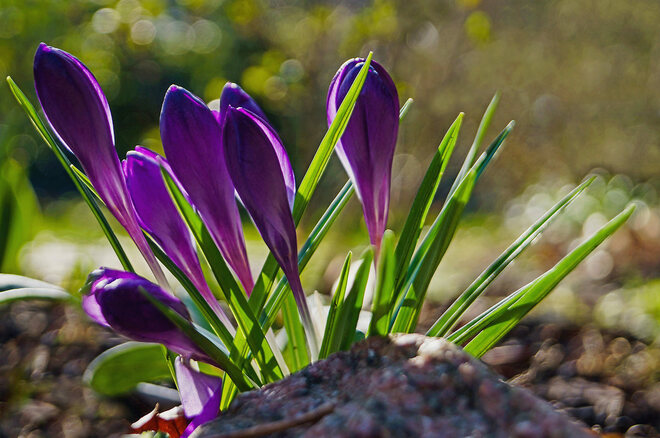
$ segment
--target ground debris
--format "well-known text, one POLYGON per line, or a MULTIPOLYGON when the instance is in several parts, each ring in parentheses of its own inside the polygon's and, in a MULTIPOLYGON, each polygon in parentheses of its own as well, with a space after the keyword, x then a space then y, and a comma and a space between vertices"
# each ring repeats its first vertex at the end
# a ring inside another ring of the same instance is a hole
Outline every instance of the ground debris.
POLYGON ((239 395, 231 407, 217 419, 198 430, 197 438, 259 436, 286 437, 458 437, 463 436, 502 437, 594 437, 594 433, 526 390, 506 383, 485 365, 443 339, 429 338, 419 335, 398 335, 390 339, 372 338, 357 344, 348 352, 337 353, 279 382, 268 385, 262 389, 239 395), (292 421, 289 428, 269 429, 265 425, 285 422, 318 410, 323 406, 333 406, 306 423, 292 421), (253 434, 261 428, 270 432, 260 435, 253 434))

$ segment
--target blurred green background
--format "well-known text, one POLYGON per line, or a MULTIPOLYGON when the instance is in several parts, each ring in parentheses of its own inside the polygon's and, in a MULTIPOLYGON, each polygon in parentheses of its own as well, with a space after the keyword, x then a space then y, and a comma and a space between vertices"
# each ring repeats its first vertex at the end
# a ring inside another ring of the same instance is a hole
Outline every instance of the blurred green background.
MULTIPOLYGON (((489 138, 514 118, 518 125, 494 166, 483 176, 463 225, 432 286, 432 297, 442 301, 458 292, 559 196, 593 170, 601 176, 590 191, 493 289, 507 293, 547 268, 579 240, 634 199, 641 206, 630 224, 598 251, 552 295, 544 309, 577 319, 605 315, 604 322, 633 326, 644 338, 658 337, 660 313, 658 273, 660 268, 660 212, 657 195, 660 185, 660 4, 655 0, 561 0, 534 2, 519 0, 294 1, 262 0, 0 0, 0 74, 12 76, 34 101, 31 65, 35 49, 41 40, 75 54, 95 73, 111 103, 120 158, 138 143, 159 150, 158 118, 163 96, 169 84, 176 83, 210 101, 217 99, 226 80, 237 82, 256 98, 282 136, 300 179, 326 129, 325 96, 331 78, 343 60, 375 51, 375 58, 392 73, 402 101, 411 96, 415 102, 401 130, 395 163, 390 226, 399 231, 423 171, 446 129, 460 111, 467 113, 456 154, 447 173, 455 175, 482 113, 496 89, 503 94, 489 138), (640 301, 630 315, 616 303, 640 301)), ((77 287, 88 271, 101 264, 119 265, 51 152, 36 135, 5 85, 0 86, 0 160, 1 164, 0 269, 77 287)), ((304 278, 306 289, 328 292, 346 252, 367 242, 359 205, 354 200, 304 278)), ((347 176, 334 158, 302 228, 309 228, 347 176)), ((266 254, 253 229, 248 226, 249 248, 255 261, 266 254)))

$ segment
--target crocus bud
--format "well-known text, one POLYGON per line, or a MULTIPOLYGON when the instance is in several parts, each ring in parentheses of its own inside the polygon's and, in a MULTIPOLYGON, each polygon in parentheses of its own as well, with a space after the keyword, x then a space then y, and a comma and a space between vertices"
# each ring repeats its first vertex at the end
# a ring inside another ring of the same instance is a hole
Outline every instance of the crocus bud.
MULTIPOLYGON (((344 133, 337 145, 336 152, 355 186, 363 207, 363 211, 371 243, 379 249, 386 226, 389 206, 392 162, 397 138, 399 121, 399 102, 396 87, 386 70, 376 62, 372 61, 364 84, 344 133)), ((333 121, 342 102, 358 73, 364 64, 364 59, 356 58, 348 61, 342 65, 331 82, 327 99, 327 119, 329 124, 333 121)))
POLYGON ((223 118, 222 142, 228 170, 237 192, 266 244, 281 267, 291 287, 303 321, 310 330, 312 328, 311 319, 299 276, 297 257, 297 240, 295 226, 291 210, 295 193, 295 183, 292 169, 285 150, 277 134, 264 120, 243 108, 234 108, 229 105, 223 118))
POLYGON ((165 153, 172 170, 187 192, 192 202, 199 212, 210 233, 225 259, 235 272, 249 295, 254 285, 246 252, 241 221, 234 194, 234 188, 227 172, 224 156, 221 151, 221 128, 211 109, 197 97, 184 89, 173 85, 166 94, 160 118, 160 130, 165 153))
POLYGON ((161 172, 161 168, 174 177, 168 164, 164 157, 146 148, 137 146, 134 151, 128 152, 127 157, 123 162, 123 166, 128 189, 137 212, 140 226, 150 234, 168 256, 188 277, 227 327, 231 329, 232 325, 206 283, 195 248, 192 236, 176 207, 169 193, 161 172))
POLYGON ((79 60, 68 53, 42 43, 35 54, 34 63, 34 74, 36 93, 48 123, 63 145, 75 155, 99 195, 110 211, 127 231, 144 256, 159 282, 165 286, 166 282, 162 272, 138 225, 135 211, 125 184, 115 146, 112 119, 107 100, 94 76, 79 60))
POLYGON ((189 315, 183 303, 153 283, 135 274, 106 268, 100 268, 91 274, 83 291, 82 305, 87 314, 99 324, 109 327, 120 334, 135 341, 161 343, 171 350, 184 356, 212 363, 211 359, 200 349, 173 323, 143 295, 141 288, 188 320, 189 315))

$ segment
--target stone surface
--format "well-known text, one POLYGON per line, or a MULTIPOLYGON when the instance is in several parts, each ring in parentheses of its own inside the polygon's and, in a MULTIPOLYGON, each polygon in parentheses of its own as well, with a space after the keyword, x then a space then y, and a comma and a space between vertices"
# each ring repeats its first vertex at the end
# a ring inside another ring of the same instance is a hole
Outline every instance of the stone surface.
POLYGON ((197 430, 194 436, 198 438, 263 436, 282 437, 508 437, 528 438, 557 437, 594 437, 593 433, 565 415, 554 410, 551 405, 524 389, 509 385, 482 363, 443 339, 429 338, 419 335, 400 335, 390 339, 372 338, 357 344, 348 352, 340 352, 276 383, 268 385, 260 390, 241 394, 219 418, 197 430))

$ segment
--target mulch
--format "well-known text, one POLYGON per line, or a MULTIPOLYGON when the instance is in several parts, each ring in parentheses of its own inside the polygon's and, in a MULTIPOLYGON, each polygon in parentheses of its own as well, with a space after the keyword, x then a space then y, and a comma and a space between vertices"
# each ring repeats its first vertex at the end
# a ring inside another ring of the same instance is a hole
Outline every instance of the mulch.
MULTIPOLYGON (((102 351, 122 341, 108 331, 91 323, 79 310, 59 304, 40 302, 20 302, 0 307, 0 437, 118 437, 128 432, 130 424, 152 409, 154 404, 135 395, 111 399, 99 396, 83 384, 81 377, 88 363, 102 351)), ((576 326, 562 321, 537 320, 526 321, 515 329, 503 342, 484 357, 484 361, 505 377, 533 392, 605 436, 648 437, 660 436, 660 349, 623 332, 576 326)))

